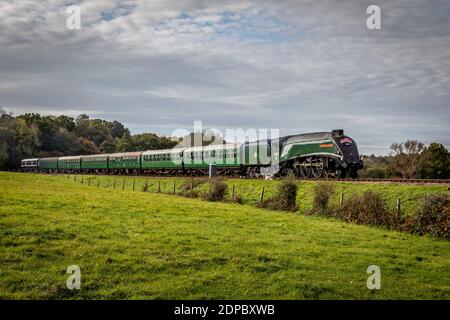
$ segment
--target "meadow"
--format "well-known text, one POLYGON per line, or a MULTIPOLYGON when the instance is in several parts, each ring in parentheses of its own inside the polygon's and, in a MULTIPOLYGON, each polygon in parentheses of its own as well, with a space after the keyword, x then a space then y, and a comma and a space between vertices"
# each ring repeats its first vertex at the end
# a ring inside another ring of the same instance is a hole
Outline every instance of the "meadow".
MULTIPOLYGON (((301 214, 311 205, 314 182, 299 182, 298 198, 299 211, 293 213, 258 209, 254 207, 263 185, 267 198, 275 192, 278 181, 228 179, 227 184, 235 186, 236 193, 242 196, 244 204, 217 203, 171 195, 174 181, 177 193, 184 179, 148 179, 149 192, 141 192, 145 178, 101 177, 85 176, 69 177, 46 175, 0 172, 0 298, 5 299, 450 299, 450 242, 427 236, 423 237, 371 227, 344 223, 336 220, 301 214), (71 265, 79 265, 81 270, 81 290, 66 289, 66 268, 71 265), (370 264, 381 267, 381 290, 369 290, 366 285, 368 275, 365 271, 370 264), (111 188, 116 178, 116 189, 111 188)), ((449 191, 446 185, 412 185, 335 182, 337 194, 378 190, 394 205, 397 197, 401 197, 404 214, 414 211, 419 198, 428 192, 449 191)), ((208 185, 200 185, 198 189, 205 192, 208 185)))

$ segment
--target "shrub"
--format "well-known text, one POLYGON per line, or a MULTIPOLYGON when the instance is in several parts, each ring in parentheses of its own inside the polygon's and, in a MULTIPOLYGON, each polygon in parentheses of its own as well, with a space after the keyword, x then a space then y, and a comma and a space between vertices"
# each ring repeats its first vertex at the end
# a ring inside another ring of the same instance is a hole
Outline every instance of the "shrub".
POLYGON ((256 206, 273 210, 278 210, 295 211, 297 207, 296 206, 297 185, 294 181, 286 180, 281 183, 278 187, 277 194, 273 197, 267 200, 261 202, 256 206))
POLYGON ((312 209, 313 213, 320 214, 331 215, 329 206, 330 198, 334 195, 335 191, 334 185, 330 183, 317 183, 314 188, 314 192, 313 207, 312 209))
POLYGON ((360 195, 351 195, 348 199, 343 201, 342 205, 336 210, 336 216, 345 221, 359 224, 363 224, 381 226, 387 226, 391 227, 397 224, 396 218, 388 209, 385 201, 379 192, 367 191, 360 195))
POLYGON ((222 201, 225 199, 225 195, 227 190, 227 184, 222 181, 218 179, 213 179, 208 183, 210 184, 210 188, 209 192, 204 195, 204 198, 209 201, 222 201))
POLYGON ((202 179, 189 178, 182 183, 181 187, 180 187, 182 192, 188 192, 192 191, 197 187, 205 183, 205 181, 206 180, 202 179))
POLYGON ((180 187, 181 191, 180 190, 180 195, 190 198, 195 198, 199 196, 198 192, 194 190, 197 187, 205 183, 205 179, 199 179, 191 178, 186 180, 185 180, 180 187))
POLYGON ((406 232, 407 231, 421 235, 428 234, 446 239, 450 239, 450 204, 449 197, 444 193, 436 193, 424 197, 421 202, 421 205, 413 216, 406 220, 405 225, 406 232))
POLYGON ((237 194, 235 194, 234 198, 230 198, 230 202, 234 203, 243 204, 243 197, 241 195, 237 194))

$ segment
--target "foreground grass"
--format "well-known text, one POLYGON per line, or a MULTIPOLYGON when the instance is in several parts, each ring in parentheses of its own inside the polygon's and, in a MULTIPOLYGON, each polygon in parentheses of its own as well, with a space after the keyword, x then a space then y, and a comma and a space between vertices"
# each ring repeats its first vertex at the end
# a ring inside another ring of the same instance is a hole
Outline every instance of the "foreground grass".
MULTIPOLYGON (((169 195, 90 187, 58 176, 0 173, 0 297, 10 299, 24 298, 29 299, 91 298, 100 299, 258 299, 262 298, 289 299, 404 299, 450 299, 450 243, 446 241, 344 223, 318 217, 306 217, 299 214, 266 211, 247 206, 209 202, 169 195), (66 289, 66 267, 74 264, 79 265, 82 273, 82 288, 78 292, 66 289), (368 290, 366 268, 373 264, 380 266, 382 274, 382 290, 368 290)), ((258 182, 243 181, 250 184, 258 182)))

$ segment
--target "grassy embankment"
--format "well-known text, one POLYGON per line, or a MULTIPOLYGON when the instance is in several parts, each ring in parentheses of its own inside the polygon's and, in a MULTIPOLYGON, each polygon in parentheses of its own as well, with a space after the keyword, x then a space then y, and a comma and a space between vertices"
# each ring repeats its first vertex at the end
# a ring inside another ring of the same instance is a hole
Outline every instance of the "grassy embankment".
MULTIPOLYGON (((450 245, 448 241, 410 235, 371 227, 354 225, 319 217, 306 216, 296 213, 265 211, 251 206, 209 202, 169 195, 131 191, 132 180, 128 180, 125 190, 121 190, 121 181, 117 180, 116 190, 80 184, 60 176, 0 173, 0 298, 125 298, 182 298, 252 299, 265 298, 298 299, 333 298, 341 299, 389 298, 450 298, 450 245), (82 289, 74 292, 66 289, 66 267, 75 264, 81 266, 82 289), (366 286, 366 267, 373 264, 380 266, 382 275, 382 290, 368 290, 366 286)), ((353 184, 337 183, 338 190, 359 192, 366 188, 385 190, 386 197, 394 199, 399 195, 406 200, 404 207, 412 209, 418 196, 431 191, 447 189, 447 186, 418 186, 353 184)), ((258 199, 261 184, 265 184, 268 195, 275 190, 277 181, 230 180, 244 197, 244 202, 250 204, 258 199)), ((306 208, 311 200, 312 182, 300 183, 299 200, 302 208, 306 208)), ((171 190, 173 179, 161 180, 163 190, 171 190)), ((140 189, 142 181, 136 182, 136 190, 140 189)), ((157 180, 152 178, 153 190, 157 180)))

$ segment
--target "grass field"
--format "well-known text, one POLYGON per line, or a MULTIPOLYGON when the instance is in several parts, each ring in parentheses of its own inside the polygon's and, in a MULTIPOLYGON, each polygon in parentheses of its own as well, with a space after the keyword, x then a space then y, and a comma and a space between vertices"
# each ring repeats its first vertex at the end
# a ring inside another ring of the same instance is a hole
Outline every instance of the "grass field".
MULTIPOLYGON (((93 179, 90 186, 60 176, 0 173, 0 299, 51 299, 74 298, 115 299, 253 299, 269 298, 282 299, 450 299, 450 242, 429 237, 422 237, 370 227, 348 224, 329 219, 302 215, 301 211, 307 208, 311 201, 313 182, 300 182, 299 191, 300 212, 292 213, 261 210, 249 205, 214 203, 171 195, 131 191, 133 180, 126 180, 125 190, 121 190, 122 180, 117 180, 117 190, 96 187, 93 179), (70 291, 66 287, 67 267, 74 264, 81 267, 81 290, 70 291), (367 267, 374 264, 381 268, 381 290, 370 290, 366 288, 367 267)), ((381 190, 393 203, 398 195, 403 198, 405 211, 414 210, 419 196, 432 191, 446 191, 448 186, 420 186, 336 183, 338 191, 357 192, 367 189, 381 190)), ((263 183, 269 196, 276 188, 277 181, 229 180, 244 197, 244 203, 251 204, 258 199, 260 188, 263 183)), ((161 187, 168 192, 172 188, 173 179, 165 179, 161 187)), ((136 181, 135 189, 139 191, 143 181, 136 181)), ((155 189, 158 180, 151 179, 151 188, 155 189)))
MULTIPOLYGON (((435 192, 447 192, 450 196, 449 185, 429 184, 420 185, 414 184, 386 183, 373 183, 333 182, 336 187, 336 194, 333 201, 338 202, 341 193, 348 196, 353 193, 361 193, 367 190, 377 191, 381 193, 393 210, 397 200, 400 196, 402 204, 402 213, 406 215, 414 212, 421 197, 427 194, 435 192)), ((186 178, 154 178, 114 176, 83 176, 83 183, 87 185, 90 180, 90 186, 97 186, 98 182, 101 187, 113 188, 115 179, 116 183, 116 189, 122 190, 122 184, 125 190, 133 190, 133 180, 135 180, 135 191, 141 191, 146 179, 149 187, 148 192, 157 192, 159 186, 162 193, 172 193, 174 181, 177 194, 183 182, 187 180, 186 178)), ((242 179, 227 179, 225 180, 229 187, 227 191, 228 197, 231 197, 232 185, 235 185, 235 193, 242 196, 244 204, 251 205, 255 205, 259 200, 262 187, 265 188, 264 198, 269 198, 275 194, 280 181, 274 180, 242 179)), ((301 181, 297 182, 298 188, 297 205, 300 213, 311 208, 313 199, 313 189, 316 182, 312 181, 301 181)), ((194 188, 194 190, 205 193, 208 191, 208 184, 206 183, 194 188)), ((81 175, 76 176, 72 175, 65 178, 73 180, 75 177, 79 183, 81 180, 81 175)))

